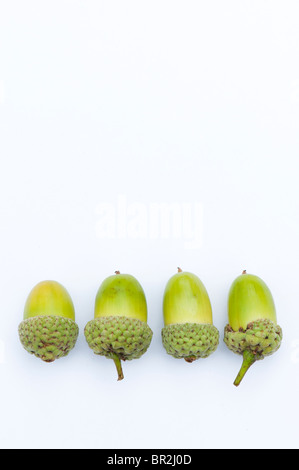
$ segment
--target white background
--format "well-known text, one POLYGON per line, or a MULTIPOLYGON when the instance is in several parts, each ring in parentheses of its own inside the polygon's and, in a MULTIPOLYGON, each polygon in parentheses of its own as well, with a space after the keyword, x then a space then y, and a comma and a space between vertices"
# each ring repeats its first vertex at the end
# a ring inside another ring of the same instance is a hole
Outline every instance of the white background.
POLYGON ((298 252, 299 62, 299 6, 297 1, 213 1, 139 0, 79 1, 1 0, 0 5, 0 199, 1 217, 0 272, 1 280, 0 447, 5 448, 276 448, 298 447, 299 387, 298 252), (94 355, 87 345, 83 332, 86 322, 93 318, 94 297, 101 281, 117 269, 137 276, 147 295, 148 321, 155 335, 149 350, 141 359, 124 364, 125 379, 118 383, 113 362, 94 355), (253 366, 238 389, 232 385, 242 359, 228 350, 223 342, 223 330, 227 320, 226 302, 229 285, 244 269, 263 278, 272 291, 285 337, 279 352, 253 366), (215 324, 221 333, 218 350, 207 359, 190 364, 167 355, 162 346, 160 332, 163 325, 161 308, 164 286, 177 267, 198 274, 210 294, 215 324), (16 334, 28 293, 39 280, 56 279, 69 290, 75 305, 80 334, 77 345, 68 357, 47 365, 24 351, 16 334), (123 226, 128 229, 135 209, 148 215, 152 204, 184 204, 193 209, 197 203, 203 208, 201 247, 188 247, 188 234, 180 237, 173 231, 153 238, 146 229, 141 235, 130 230, 104 236, 98 225, 104 222, 99 210, 104 203, 115 209, 116 224, 120 222, 117 206, 124 199, 131 211, 123 226))

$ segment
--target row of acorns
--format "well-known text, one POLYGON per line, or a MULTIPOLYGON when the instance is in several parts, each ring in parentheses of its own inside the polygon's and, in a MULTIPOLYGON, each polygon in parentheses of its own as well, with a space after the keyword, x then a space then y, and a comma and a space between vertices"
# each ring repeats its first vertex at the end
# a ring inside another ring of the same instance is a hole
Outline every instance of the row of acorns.
MULTIPOLYGON (((104 356, 113 360, 116 366, 119 380, 124 379, 121 361, 140 358, 147 350, 151 342, 153 333, 147 323, 147 303, 143 288, 134 276, 117 272, 105 279, 98 290, 95 301, 94 319, 88 322, 84 330, 86 341, 95 354, 104 356)), ((170 278, 165 289, 163 302, 164 327, 162 331, 162 341, 167 353, 176 358, 181 358, 190 363, 200 358, 205 358, 215 351, 219 343, 219 332, 213 324, 211 304, 206 288, 200 279, 194 273, 184 272, 178 267, 178 272, 170 278)), ((233 385, 239 385, 247 370, 254 362, 274 353, 280 346, 282 338, 282 330, 277 324, 275 306, 270 290, 261 278, 244 272, 235 279, 230 289, 228 300, 228 322, 224 331, 224 341, 230 350, 243 356, 243 363, 233 385)), ((72 300, 66 289, 57 281, 42 281, 34 287, 27 298, 24 311, 24 319, 19 326, 19 336, 24 349, 46 362, 51 362, 68 354, 75 346, 79 332, 75 319, 75 312, 72 300)))

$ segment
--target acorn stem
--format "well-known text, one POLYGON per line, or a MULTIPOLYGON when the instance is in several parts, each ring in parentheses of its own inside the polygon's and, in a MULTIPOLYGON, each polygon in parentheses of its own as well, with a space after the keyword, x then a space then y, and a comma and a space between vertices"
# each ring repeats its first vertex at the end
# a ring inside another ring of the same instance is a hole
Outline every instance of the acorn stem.
POLYGON ((246 349, 243 353, 243 362, 240 370, 234 382, 234 385, 237 386, 240 384, 244 376, 252 364, 257 360, 257 356, 250 351, 246 349))
POLYGON ((190 357, 186 357, 184 358, 187 363, 191 363, 195 361, 196 359, 196 357, 194 356, 188 356, 190 357))
POLYGON ((122 370, 121 361, 117 355, 118 354, 113 354, 113 357, 112 357, 116 367, 118 375, 118 381, 124 379, 123 371, 122 370))

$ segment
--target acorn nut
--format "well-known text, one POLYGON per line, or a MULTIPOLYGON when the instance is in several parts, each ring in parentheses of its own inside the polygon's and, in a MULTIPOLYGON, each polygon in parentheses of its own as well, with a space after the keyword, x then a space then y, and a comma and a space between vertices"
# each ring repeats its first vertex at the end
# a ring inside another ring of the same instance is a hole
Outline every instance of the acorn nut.
POLYGON ((282 329, 277 323, 275 306, 271 292, 263 280, 256 276, 243 271, 243 273, 235 279, 230 288, 228 299, 228 323, 225 328, 224 333, 224 341, 228 348, 232 351, 243 356, 243 362, 240 370, 234 382, 235 387, 239 385, 248 369, 254 362, 272 354, 279 349, 282 339, 282 329))
POLYGON ((116 366, 119 381, 124 378, 121 361, 136 359, 141 357, 147 350, 151 342, 153 333, 147 323, 147 304, 145 295, 142 287, 136 278, 128 274, 122 274, 117 270, 114 275, 110 276, 104 280, 98 290, 95 301, 94 315, 94 319, 88 322, 84 331, 86 340, 89 346, 96 354, 104 356, 113 360, 116 366))
POLYGON ((30 292, 25 304, 24 313, 24 319, 20 324, 18 329, 20 341, 25 349, 30 353, 41 359, 45 362, 52 362, 57 359, 67 355, 74 347, 76 343, 79 331, 77 324, 75 322, 75 312, 72 300, 66 289, 59 283, 55 281, 42 281, 35 286, 30 292))
POLYGON ((164 327, 161 332, 162 336, 162 342, 166 352, 176 358, 181 358, 190 363, 200 358, 205 358, 215 351, 219 343, 219 333, 217 329, 213 324, 211 303, 206 288, 199 278, 195 274, 188 272, 184 272, 178 267, 178 272, 170 278, 165 288, 163 300, 163 305, 164 327))

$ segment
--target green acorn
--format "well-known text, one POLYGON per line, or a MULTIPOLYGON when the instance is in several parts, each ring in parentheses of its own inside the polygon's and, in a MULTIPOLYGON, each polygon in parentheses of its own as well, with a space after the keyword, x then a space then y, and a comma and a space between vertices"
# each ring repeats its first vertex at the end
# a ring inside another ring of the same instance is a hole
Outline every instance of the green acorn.
POLYGON ((117 270, 114 275, 110 276, 103 281, 97 293, 95 301, 94 319, 88 322, 85 328, 85 336, 88 344, 95 354, 104 356, 113 360, 116 366, 119 380, 124 378, 121 361, 136 359, 141 357, 147 350, 151 342, 153 332, 147 324, 147 304, 145 295, 142 287, 135 277, 128 274, 121 274, 117 270))
POLYGON ((75 345, 79 331, 77 324, 75 322, 75 313, 72 300, 66 289, 62 285, 55 281, 42 281, 35 286, 31 291, 26 301, 24 312, 24 319, 20 324, 18 329, 20 341, 25 349, 32 354, 46 362, 52 362, 56 359, 66 356, 75 345))
POLYGON ((277 324, 276 311, 272 295, 269 289, 262 279, 254 275, 248 274, 244 270, 242 275, 238 276, 231 286, 228 298, 228 316, 229 324, 226 325, 224 332, 224 341, 228 348, 234 352, 243 355, 243 362, 240 370, 233 384, 238 386, 249 368, 254 362, 272 354, 280 348, 282 337, 282 328, 277 324))
POLYGON ((199 278, 194 274, 188 272, 184 272, 178 267, 178 273, 171 277, 166 286, 163 299, 163 305, 164 327, 162 330, 162 341, 167 353, 176 358, 182 358, 190 363, 200 358, 205 358, 215 351, 219 343, 219 333, 217 329, 213 324, 211 303, 205 287, 199 278))

